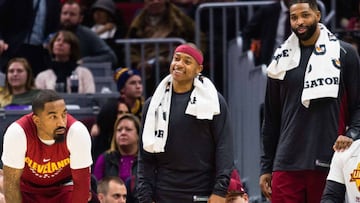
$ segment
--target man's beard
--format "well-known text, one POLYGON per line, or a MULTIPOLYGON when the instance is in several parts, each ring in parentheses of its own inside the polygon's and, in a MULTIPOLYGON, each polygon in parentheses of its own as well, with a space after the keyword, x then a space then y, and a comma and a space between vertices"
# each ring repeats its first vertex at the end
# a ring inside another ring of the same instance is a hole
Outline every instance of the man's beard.
MULTIPOLYGON (((65 136, 65 133, 61 134, 55 132, 57 131, 55 129, 54 136, 55 143, 60 143, 64 141, 65 139, 64 140, 65 136)), ((57 128, 60 129, 65 129, 63 128, 57 128)))
POLYGON ((56 143, 60 143, 64 141, 65 139, 64 140, 65 136, 64 134, 55 134, 54 138, 55 142, 56 143))
POLYGON ((301 34, 298 33, 296 29, 292 29, 292 30, 301 41, 305 41, 310 39, 316 31, 318 25, 316 22, 308 26, 304 26, 307 28, 307 31, 301 34))

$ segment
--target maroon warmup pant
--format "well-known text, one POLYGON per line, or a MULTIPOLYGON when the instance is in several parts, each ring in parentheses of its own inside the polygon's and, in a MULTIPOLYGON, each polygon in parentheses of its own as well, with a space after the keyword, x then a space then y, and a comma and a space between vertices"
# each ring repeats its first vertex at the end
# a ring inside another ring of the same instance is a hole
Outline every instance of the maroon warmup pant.
POLYGON ((308 170, 303 171, 279 171, 273 172, 272 179, 272 193, 271 202, 276 203, 319 203, 326 183, 327 171, 308 170))

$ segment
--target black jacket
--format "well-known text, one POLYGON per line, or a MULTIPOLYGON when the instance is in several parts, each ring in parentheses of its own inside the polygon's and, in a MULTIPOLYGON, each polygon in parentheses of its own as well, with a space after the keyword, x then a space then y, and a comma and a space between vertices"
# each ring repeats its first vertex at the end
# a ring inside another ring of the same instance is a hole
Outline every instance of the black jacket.
POLYGON ((308 109, 301 105, 301 98, 304 81, 304 75, 308 59, 305 58, 310 56, 314 47, 302 48, 300 66, 287 72, 284 80, 280 80, 268 78, 265 100, 265 117, 262 135, 261 174, 277 171, 316 170, 328 170, 333 152, 332 147, 339 135, 345 135, 358 140, 360 132, 360 69, 359 58, 356 51, 350 44, 340 41, 340 75, 339 94, 337 98, 322 98, 313 100, 308 109))
MULTIPOLYGON (((139 202, 144 203, 150 203, 154 201, 158 203, 188 203, 193 202, 193 196, 197 195, 202 196, 208 196, 211 194, 216 194, 222 197, 226 195, 231 173, 234 167, 233 144, 232 130, 230 124, 228 107, 223 97, 219 93, 220 114, 214 116, 213 120, 197 119, 193 116, 185 114, 185 110, 189 100, 191 91, 183 94, 172 93, 169 121, 168 135, 164 153, 150 153, 143 150, 142 143, 142 138, 140 138, 140 146, 138 160, 138 186, 139 202)), ((144 107, 143 123, 146 118, 150 99, 148 99, 144 107)))

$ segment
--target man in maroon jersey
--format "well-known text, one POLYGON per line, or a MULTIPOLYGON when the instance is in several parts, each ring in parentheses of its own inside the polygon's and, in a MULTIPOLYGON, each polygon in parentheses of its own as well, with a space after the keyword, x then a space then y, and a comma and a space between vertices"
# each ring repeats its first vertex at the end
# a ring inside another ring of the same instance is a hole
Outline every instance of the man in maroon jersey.
POLYGON ((63 202, 87 202, 90 184, 90 167, 92 163, 91 152, 91 142, 89 133, 84 125, 68 114, 64 100, 52 90, 43 90, 36 95, 32 104, 32 113, 25 115, 10 125, 4 136, 4 148, 2 156, 4 176, 4 191, 6 202, 17 203, 24 202, 28 203, 35 202, 39 203, 44 202, 48 203, 63 202))

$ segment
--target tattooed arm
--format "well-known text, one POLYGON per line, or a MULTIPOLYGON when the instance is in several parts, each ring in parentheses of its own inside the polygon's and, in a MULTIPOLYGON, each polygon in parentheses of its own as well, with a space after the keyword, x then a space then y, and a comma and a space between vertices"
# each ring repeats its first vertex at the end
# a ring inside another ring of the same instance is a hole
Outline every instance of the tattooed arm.
POLYGON ((22 203, 22 199, 20 189, 20 178, 22 174, 23 169, 17 169, 9 167, 4 165, 3 169, 4 179, 3 178, 4 184, 4 193, 6 202, 17 203, 22 203))

